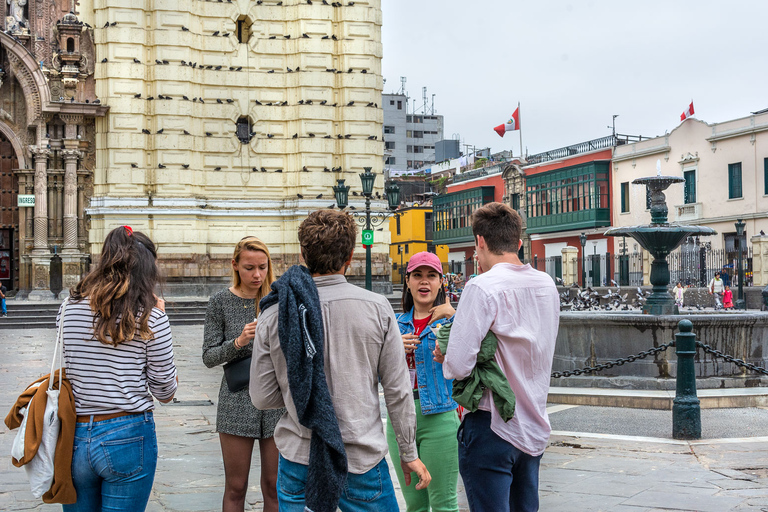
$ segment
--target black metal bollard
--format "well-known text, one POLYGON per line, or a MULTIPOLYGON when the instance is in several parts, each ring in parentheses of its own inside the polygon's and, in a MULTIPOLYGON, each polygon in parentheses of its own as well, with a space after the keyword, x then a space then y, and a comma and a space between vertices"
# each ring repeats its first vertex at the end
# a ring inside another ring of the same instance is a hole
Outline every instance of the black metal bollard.
POLYGON ((692 330, 694 325, 688 320, 681 320, 678 325, 679 332, 675 335, 676 341, 677 368, 676 395, 673 401, 673 439, 701 439, 701 432, 700 402, 697 397, 694 358, 696 354, 696 338, 692 330))

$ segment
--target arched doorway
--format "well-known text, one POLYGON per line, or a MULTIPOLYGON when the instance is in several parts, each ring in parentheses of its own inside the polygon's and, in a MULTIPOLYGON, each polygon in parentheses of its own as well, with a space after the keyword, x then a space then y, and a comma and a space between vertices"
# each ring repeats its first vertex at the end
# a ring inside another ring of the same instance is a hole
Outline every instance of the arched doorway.
POLYGON ((19 211, 17 198, 18 190, 18 176, 12 171, 18 168, 18 160, 11 142, 0 132, 0 281, 9 291, 18 289, 19 249, 19 211))

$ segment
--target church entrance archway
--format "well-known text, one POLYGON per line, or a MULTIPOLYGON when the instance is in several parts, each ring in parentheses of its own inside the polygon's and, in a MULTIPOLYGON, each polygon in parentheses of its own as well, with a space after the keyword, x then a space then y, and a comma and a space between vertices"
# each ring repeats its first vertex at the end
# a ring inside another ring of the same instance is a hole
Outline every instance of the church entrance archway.
POLYGON ((19 285, 18 281, 19 259, 19 212, 17 196, 18 192, 18 176, 12 171, 18 168, 18 159, 10 141, 0 132, 0 282, 10 290, 17 290, 19 285))

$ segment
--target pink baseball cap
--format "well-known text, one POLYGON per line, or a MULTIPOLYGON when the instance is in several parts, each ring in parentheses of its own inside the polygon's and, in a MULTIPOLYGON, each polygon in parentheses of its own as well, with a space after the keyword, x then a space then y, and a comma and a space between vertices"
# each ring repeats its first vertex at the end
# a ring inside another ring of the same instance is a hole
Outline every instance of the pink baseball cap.
POLYGON ((407 266, 406 272, 409 273, 421 266, 426 266, 435 270, 442 275, 442 265, 438 257, 434 253, 426 252, 420 252, 413 255, 410 259, 407 266))

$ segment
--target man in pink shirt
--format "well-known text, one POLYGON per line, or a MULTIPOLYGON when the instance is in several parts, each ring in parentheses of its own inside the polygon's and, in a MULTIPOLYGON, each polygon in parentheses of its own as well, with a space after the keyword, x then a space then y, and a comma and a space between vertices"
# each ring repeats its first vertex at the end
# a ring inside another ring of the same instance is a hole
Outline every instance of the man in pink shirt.
MULTIPOLYGON (((547 274, 522 264, 517 255, 520 246, 521 220, 518 214, 508 206, 500 203, 489 203, 472 214, 472 226, 476 244, 477 258, 481 274, 466 283, 455 317, 443 363, 443 373, 447 379, 465 379, 474 368, 482 341, 490 329, 498 337, 498 347, 494 358, 507 378, 516 398, 515 416, 505 423, 493 403, 490 389, 485 390, 477 411, 466 414, 458 433, 459 449, 459 465, 471 512, 537 511, 539 506, 538 489, 540 460, 547 445, 551 430, 546 409, 551 369, 559 321, 559 297, 553 281, 547 274)), ((437 348, 435 358, 439 363, 443 358, 437 348)))

